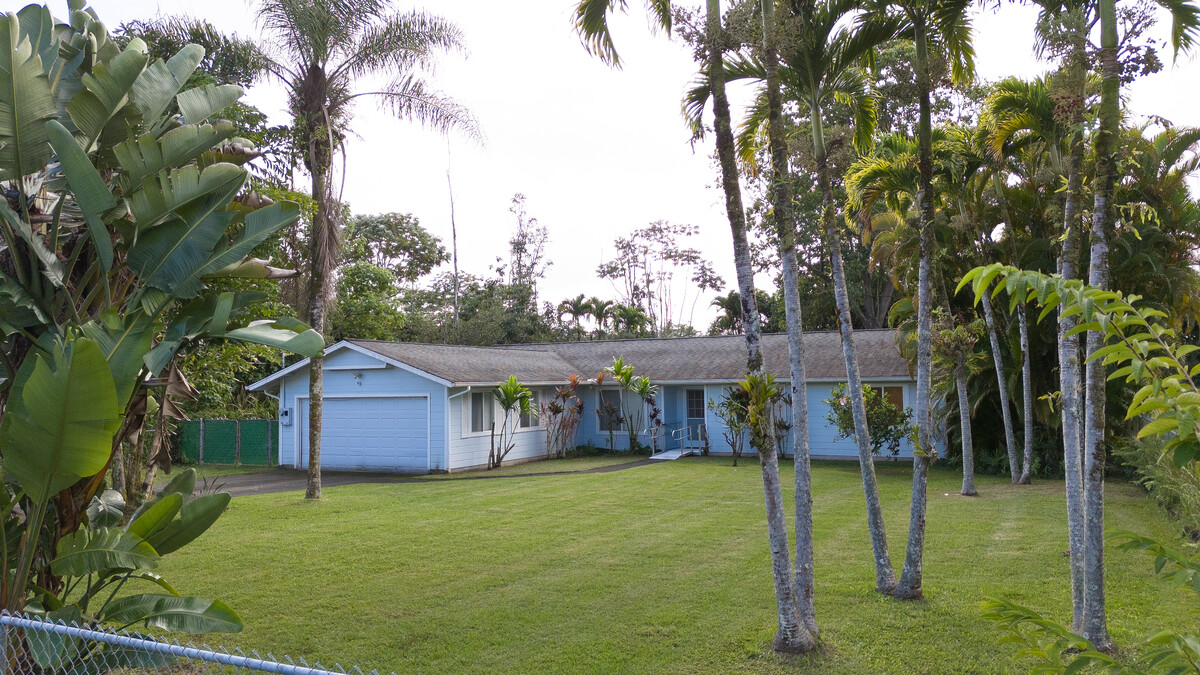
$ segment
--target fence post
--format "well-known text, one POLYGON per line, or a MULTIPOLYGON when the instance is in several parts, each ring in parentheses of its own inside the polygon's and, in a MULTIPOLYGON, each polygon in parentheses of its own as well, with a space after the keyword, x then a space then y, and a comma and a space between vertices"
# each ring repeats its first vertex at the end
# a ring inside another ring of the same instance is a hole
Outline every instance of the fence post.
POLYGON ((241 461, 241 420, 235 420, 235 440, 234 463, 236 465, 240 465, 241 461))
POLYGON ((198 464, 204 464, 205 430, 205 421, 202 417, 199 421, 198 455, 198 464))
POLYGON ((9 641, 10 630, 8 624, 0 624, 0 675, 9 675, 11 671, 9 667, 9 661, 10 657, 9 650, 9 641))

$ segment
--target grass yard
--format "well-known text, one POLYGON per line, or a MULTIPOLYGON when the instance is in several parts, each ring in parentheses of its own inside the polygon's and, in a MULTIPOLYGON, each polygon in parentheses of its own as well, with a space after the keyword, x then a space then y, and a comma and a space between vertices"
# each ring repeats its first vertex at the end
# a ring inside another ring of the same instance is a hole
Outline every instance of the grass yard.
MULTIPOLYGON (((236 498, 225 516, 201 540, 163 562, 161 573, 185 593, 221 598, 237 609, 248 624, 243 634, 208 636, 211 642, 390 672, 730 672, 945 673, 1027 671, 993 626, 979 619, 977 604, 984 596, 1004 596, 1061 619, 1070 615, 1064 497, 1058 481, 1019 488, 998 477, 979 478, 980 498, 957 497, 958 474, 938 469, 931 475, 924 603, 903 603, 876 595, 857 463, 818 463, 814 468, 818 611, 824 647, 819 655, 790 660, 769 654, 775 619, 759 467, 751 461, 732 469, 729 460, 692 458, 608 473, 487 481, 437 481, 333 487, 315 504, 294 493, 236 498)), ((1108 556, 1109 625, 1118 644, 1131 645, 1159 627, 1196 627, 1195 598, 1155 580, 1149 555, 1112 550, 1108 556)), ((1109 484, 1107 526, 1171 539, 1175 528, 1133 486, 1109 484)), ((880 465, 880 479, 893 558, 900 570, 906 534, 911 471, 902 465, 880 465)), ((792 467, 784 463, 785 486, 791 483, 792 467)))
POLYGON ((607 455, 572 457, 561 459, 528 462, 519 464, 503 464, 500 468, 491 470, 477 470, 448 474, 433 474, 414 476, 416 478, 431 480, 450 480, 464 478, 473 478, 497 476, 517 476, 542 473, 569 473, 626 464, 646 459, 645 455, 607 455))

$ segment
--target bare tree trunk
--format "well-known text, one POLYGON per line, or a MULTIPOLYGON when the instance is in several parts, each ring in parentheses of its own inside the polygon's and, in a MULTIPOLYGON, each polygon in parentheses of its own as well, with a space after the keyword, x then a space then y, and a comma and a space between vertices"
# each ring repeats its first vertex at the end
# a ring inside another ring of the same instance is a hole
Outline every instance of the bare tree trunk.
MULTIPOLYGON (((1113 646, 1106 624, 1104 560, 1104 511, 1103 502, 1105 455, 1105 403, 1106 369, 1101 360, 1090 357, 1105 344, 1103 331, 1088 331, 1085 371, 1087 401, 1085 410, 1084 481, 1084 506, 1085 510, 1084 611, 1083 635, 1101 650, 1111 650, 1113 646)), ((1094 141, 1096 172, 1092 221, 1089 285, 1107 289, 1109 282, 1109 270, 1107 233, 1113 216, 1111 200, 1115 179, 1120 123, 1119 99, 1121 66, 1117 54, 1118 45, 1115 0, 1100 0, 1101 49, 1099 54, 1102 76, 1099 126, 1094 141)))
POLYGON ((1029 350, 1028 324, 1025 305, 1021 303, 1017 308, 1020 337, 1020 346, 1022 357, 1023 415, 1024 454, 1021 475, 1017 483, 1027 485, 1031 483, 1033 456, 1033 399, 1029 350))
POLYGON ((819 110, 814 107, 811 117, 814 140, 814 153, 817 158, 818 178, 823 200, 822 221, 833 270, 834 292, 838 314, 838 325, 846 371, 867 512, 868 527, 872 543, 876 577, 876 590, 889 595, 895 588, 897 582, 888 547, 874 463, 873 452, 866 416, 862 383, 857 360, 847 285, 829 175, 828 160, 823 135, 823 125, 819 110))
MULTIPOLYGON (((815 616, 812 609, 813 588, 811 480, 808 447, 806 390, 803 367, 801 314, 798 293, 794 222, 787 145, 783 120, 777 57, 774 0, 763 0, 763 60, 765 68, 769 115, 769 141, 772 165, 772 203, 775 227, 780 239, 789 351, 793 419, 792 423, 795 475, 797 569, 802 573, 795 589, 788 583, 788 593, 780 594, 780 575, 776 570, 777 597, 780 605, 780 631, 774 648, 781 651, 809 651, 815 647, 815 616), (790 610, 787 604, 798 608, 796 614, 801 621, 794 629, 784 621, 790 610)), ((787 559, 785 524, 781 513, 777 523, 769 514, 773 555, 776 565, 787 559), (782 542, 785 547, 781 556, 775 553, 776 542, 782 542)), ((764 490, 769 482, 779 483, 776 453, 772 448, 763 461, 764 490)), ((789 569, 786 574, 790 582, 792 576, 789 569)))
POLYGON ((965 368, 958 367, 955 373, 959 412, 962 447, 963 469, 963 476, 961 494, 965 496, 976 496, 973 443, 968 395, 967 394, 967 378, 965 368))
POLYGON ((923 554, 927 500, 928 469, 936 453, 932 440, 931 397, 932 355, 932 300, 931 263, 934 243, 932 233, 934 219, 932 177, 932 139, 930 98, 931 82, 929 74, 927 28, 922 19, 915 22, 916 69, 919 94, 919 151, 918 164, 920 179, 917 201, 919 210, 920 251, 918 283, 917 332, 917 400, 914 407, 918 426, 918 447, 914 453, 909 532, 905 561, 900 581, 892 595, 901 599, 923 599, 923 554))
POLYGON ((125 455, 119 441, 114 449, 109 474, 112 489, 126 496, 126 476, 125 455))
MULTIPOLYGON (((1084 528, 1082 454, 1082 394, 1080 386, 1080 347, 1078 335, 1067 335, 1076 325, 1075 316, 1063 316, 1059 314, 1058 321, 1058 354, 1060 366, 1061 415, 1063 434, 1065 485, 1073 611, 1072 630, 1079 634, 1083 629, 1084 585, 1084 528)), ((1085 34, 1072 35, 1073 47, 1067 67, 1071 72, 1073 107, 1067 176, 1067 188, 1063 211, 1064 217, 1060 270, 1064 280, 1078 278, 1077 265, 1081 242, 1080 206, 1084 155, 1083 130, 1084 85, 1087 60, 1085 34)))
POLYGON ((1007 453, 1010 465, 1011 482, 1016 483, 1020 477, 1020 460, 1016 446, 1006 375, 1003 362, 1003 356, 996 327, 995 314, 990 299, 990 294, 986 293, 981 297, 985 317, 985 321, 990 343, 998 386, 1007 453))
MULTIPOLYGON (((313 219, 310 240, 309 319, 311 327, 323 335, 326 330, 327 302, 331 294, 331 287, 338 237, 325 173, 317 169, 312 175, 312 196, 318 207, 313 219)), ((320 463, 323 408, 323 354, 310 359, 309 378, 309 435, 308 478, 305 499, 317 499, 321 497, 321 467, 320 463)))

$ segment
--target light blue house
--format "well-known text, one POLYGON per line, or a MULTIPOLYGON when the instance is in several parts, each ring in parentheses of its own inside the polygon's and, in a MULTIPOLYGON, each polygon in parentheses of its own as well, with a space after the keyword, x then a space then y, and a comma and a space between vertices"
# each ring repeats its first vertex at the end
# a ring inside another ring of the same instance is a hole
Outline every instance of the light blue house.
MULTIPOLYGON (((608 419, 599 413, 604 401, 617 402, 621 390, 609 384, 597 387, 593 379, 619 356, 659 387, 657 399, 664 423, 654 431, 656 445, 663 450, 730 452, 721 422, 708 406, 745 374, 745 341, 742 336, 596 341, 480 347, 347 340, 326 348, 321 467, 340 470, 368 470, 422 473, 486 467, 493 427, 504 422, 491 391, 511 374, 531 389, 539 403, 545 401, 574 373, 588 382, 578 390, 585 409, 575 443, 609 446, 608 419)), ((837 332, 806 333, 804 344, 811 454, 815 458, 857 458, 853 439, 840 439, 826 420, 826 400, 837 383, 845 382, 845 367, 837 332)), ((249 386, 250 391, 262 391, 279 400, 279 465, 305 468, 307 462, 309 377, 307 358, 249 386)), ((894 402, 909 408, 915 396, 915 382, 895 343, 893 330, 864 330, 855 332, 858 361, 864 382, 882 390, 894 402)), ((513 421, 515 446, 505 462, 533 461, 547 456, 547 435, 536 416, 513 421)), ((762 337, 765 367, 786 383, 789 368, 785 335, 766 335, 762 337)), ((612 436, 616 449, 628 449, 627 432, 621 427, 612 436)), ((911 457, 911 447, 904 446, 899 456, 911 457)))

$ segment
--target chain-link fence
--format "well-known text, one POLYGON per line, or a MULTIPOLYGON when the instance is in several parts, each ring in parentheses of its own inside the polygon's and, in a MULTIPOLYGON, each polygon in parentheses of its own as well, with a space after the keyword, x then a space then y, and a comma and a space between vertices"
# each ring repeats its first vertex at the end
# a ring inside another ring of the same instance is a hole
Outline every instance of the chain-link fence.
POLYGON ((277 420, 254 419, 240 420, 214 419, 186 420, 179 425, 178 434, 180 457, 185 463, 212 464, 239 464, 249 466, 275 466, 277 454, 277 420))
POLYGON ((0 675, 186 675, 214 673, 248 675, 255 673, 272 673, 284 675, 327 675, 365 672, 356 667, 347 670, 336 664, 328 670, 319 663, 308 665, 304 660, 278 659, 270 655, 261 656, 254 652, 231 651, 164 640, 135 633, 49 621, 36 617, 5 613, 0 613, 0 675))

